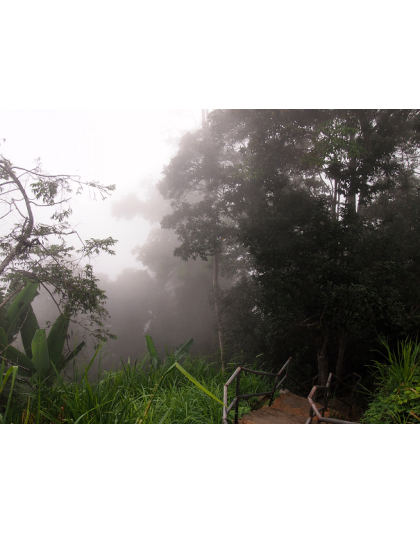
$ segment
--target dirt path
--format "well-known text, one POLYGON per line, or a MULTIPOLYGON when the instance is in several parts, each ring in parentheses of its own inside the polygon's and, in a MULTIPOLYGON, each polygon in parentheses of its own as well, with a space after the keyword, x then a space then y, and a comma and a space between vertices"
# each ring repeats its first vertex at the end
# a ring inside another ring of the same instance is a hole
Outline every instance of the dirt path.
MULTIPOLYGON (((301 397, 286 390, 287 391, 276 398, 271 407, 267 405, 244 416, 239 420, 239 424, 305 424, 309 415, 310 406, 307 397, 301 397)), ((333 403, 334 408, 325 413, 325 417, 334 417, 345 418, 348 413, 348 407, 336 399, 333 403)), ((314 417, 311 423, 316 423, 318 418, 314 417)), ((321 405, 316 402, 316 406, 320 409, 321 405)))
POLYGON ((241 424, 304 424, 308 418, 310 406, 307 399, 292 393, 288 392, 277 397, 270 408, 267 404, 261 408, 246 415, 238 422, 241 424))

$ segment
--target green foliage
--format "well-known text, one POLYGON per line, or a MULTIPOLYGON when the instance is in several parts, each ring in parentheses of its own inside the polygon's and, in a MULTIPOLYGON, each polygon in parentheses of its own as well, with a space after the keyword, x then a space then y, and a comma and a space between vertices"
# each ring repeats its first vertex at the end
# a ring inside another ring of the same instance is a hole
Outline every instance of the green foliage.
POLYGON ((0 354, 6 359, 18 365, 19 375, 45 379, 52 374, 51 364, 60 371, 76 356, 84 346, 84 342, 79 344, 74 351, 69 351, 68 355, 62 355, 69 325, 69 317, 67 313, 60 314, 54 323, 47 337, 44 329, 39 329, 38 322, 31 306, 33 300, 37 294, 38 284, 29 283, 20 291, 10 303, 5 314, 5 323, 9 325, 7 332, 0 326, 0 354), (18 331, 17 327, 20 327, 25 354, 11 345, 18 331))
POLYGON ((47 339, 48 352, 50 356, 51 361, 57 368, 60 365, 64 347, 70 320, 69 316, 66 312, 66 314, 60 314, 52 326, 47 339))
POLYGON ((40 329, 41 330, 37 330, 32 341, 31 348, 33 356, 32 361, 38 373, 41 377, 45 377, 50 369, 51 365, 45 331, 40 329))
POLYGON ((31 305, 30 305, 27 312, 25 321, 23 323, 20 331, 23 345, 26 354, 29 359, 32 359, 32 355, 31 344, 35 334, 39 327, 37 319, 34 313, 31 305))
POLYGON ((210 392, 187 371, 177 362, 176 362, 174 366, 196 386, 208 396, 212 398, 218 402, 223 405, 222 401, 216 397, 210 392))
POLYGON ((419 156, 418 110, 217 110, 209 116, 210 125, 207 139, 203 131, 184 139, 177 155, 166 169, 159 189, 171 201, 174 212, 162 221, 164 226, 175 228, 181 242, 175 252, 205 256, 214 252, 210 245, 223 237, 235 248, 244 250, 248 268, 241 270, 232 263, 236 284, 223 294, 223 321, 227 343, 233 354, 252 354, 263 351, 273 364, 281 351, 283 357, 297 352, 315 365, 325 379, 330 370, 339 373, 362 369, 380 334, 395 342, 400 336, 420 334, 420 290, 417 282, 420 275, 420 195, 416 182, 415 170, 419 156), (194 191, 198 198, 187 199, 187 191, 194 191), (221 235, 228 221, 229 234, 221 235))
MULTIPOLYGON (((169 354, 167 353, 169 361, 174 362, 161 377, 156 384, 154 392, 146 409, 144 416, 141 420, 141 423, 146 418, 157 389, 165 376, 175 367, 191 382, 207 395, 223 405, 223 402, 216 397, 180 365, 177 360, 187 355, 193 343, 193 339, 190 339, 179 347, 176 351, 175 355, 169 354)), ((146 334, 146 344, 152 366, 157 369, 161 367, 161 363, 151 337, 146 334)))
POLYGON ((13 338, 19 331, 26 318, 26 314, 34 298, 38 293, 39 284, 37 283, 28 282, 13 301, 7 310, 7 320, 8 324, 7 335, 9 339, 13 338))
MULTIPOLYGON (((48 385, 44 382, 35 383, 33 388, 13 399, 9 411, 8 422, 19 423, 116 424, 220 424, 222 420, 222 409, 223 387, 228 375, 216 370, 215 366, 206 362, 204 358, 192 359, 187 355, 193 340, 189 340, 178 348, 174 355, 171 351, 161 366, 150 366, 146 371, 143 364, 122 364, 120 370, 106 373, 95 382, 88 380, 88 372, 98 354, 98 350, 89 364, 82 373, 76 372, 75 380, 69 383, 64 381, 57 371, 54 383, 48 385), (182 365, 176 360, 184 358, 182 365)), ((247 374, 241 380, 242 391, 263 392, 270 388, 265 377, 247 374)), ((252 403, 242 402, 240 408, 240 416, 250 411, 252 403)), ((232 402, 235 392, 230 387, 228 402, 232 402)), ((229 373, 234 372, 234 364, 228 369, 229 373)), ((230 420, 235 415, 229 414, 230 420)))
POLYGON ((145 335, 146 345, 151 364, 157 368, 161 366, 161 361, 159 357, 155 347, 152 338, 147 334, 145 335))
POLYGON ((12 399, 13 390, 18 369, 18 366, 13 366, 8 369, 6 373, 4 373, 5 362, 3 361, 0 367, 0 394, 1 394, 7 383, 10 376, 11 376, 11 384, 6 407, 4 414, 0 414, 0 423, 6 423, 8 411, 9 409, 10 403, 12 399))
POLYGON ((401 423, 407 424, 420 423, 420 344, 407 339, 399 344, 396 354, 391 350, 386 342, 382 342, 386 350, 386 363, 375 362, 372 369, 375 382, 378 387, 367 409, 361 422, 370 424, 401 423))

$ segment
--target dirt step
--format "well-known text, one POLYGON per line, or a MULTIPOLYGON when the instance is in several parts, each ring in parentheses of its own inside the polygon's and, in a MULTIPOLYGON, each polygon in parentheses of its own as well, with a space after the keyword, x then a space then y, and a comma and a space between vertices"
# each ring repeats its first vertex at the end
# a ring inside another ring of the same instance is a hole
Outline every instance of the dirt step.
POLYGON ((264 406, 259 410, 254 411, 242 417, 239 424, 304 424, 308 418, 310 406, 307 398, 301 397, 288 391, 276 398, 272 406, 264 406))

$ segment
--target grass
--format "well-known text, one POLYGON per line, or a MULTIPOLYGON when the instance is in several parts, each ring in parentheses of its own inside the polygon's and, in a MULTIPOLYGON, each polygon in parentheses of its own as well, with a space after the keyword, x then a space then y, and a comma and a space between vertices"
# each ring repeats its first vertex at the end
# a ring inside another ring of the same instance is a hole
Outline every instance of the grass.
MULTIPOLYGON (((7 422, 17 424, 131 424, 135 423, 148 424, 220 424, 222 419, 222 405, 202 391, 174 366, 176 360, 170 355, 162 365, 145 370, 144 364, 123 364, 119 370, 105 373, 95 381, 88 379, 88 372, 97 354, 83 372, 76 373, 75 380, 66 383, 58 374, 53 384, 40 383, 30 388, 19 385, 19 394, 14 396, 8 407, 7 422)), ((197 380, 212 394, 219 399, 223 399, 223 385, 237 366, 232 365, 224 375, 205 360, 186 357, 182 365, 183 369, 197 380)), ((271 389, 273 383, 258 375, 245 374, 241 380, 241 392, 260 392, 271 389)), ((240 407, 240 416, 250 411, 250 404, 242 401, 240 407)), ((230 387, 228 403, 234 398, 234 387, 230 387)), ((233 411, 229 416, 233 419, 233 411)))
POLYGON ((408 339, 398 344, 396 353, 390 350, 389 346, 384 341, 386 364, 375 362, 371 369, 377 388, 363 417, 360 422, 374 424, 384 424, 388 423, 405 424, 420 423, 420 344, 408 339))

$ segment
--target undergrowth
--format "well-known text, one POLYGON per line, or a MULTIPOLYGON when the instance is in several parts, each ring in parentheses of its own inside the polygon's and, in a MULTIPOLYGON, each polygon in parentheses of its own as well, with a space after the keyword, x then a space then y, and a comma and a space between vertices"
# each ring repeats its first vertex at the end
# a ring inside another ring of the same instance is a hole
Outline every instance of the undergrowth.
MULTIPOLYGON (((222 419, 222 404, 202 391, 174 366, 176 359, 170 355, 161 366, 152 366, 146 370, 144 364, 123 364, 119 370, 105 373, 94 382, 87 377, 95 356, 84 371, 76 374, 75 379, 69 383, 62 379, 59 375, 52 385, 41 383, 29 387, 19 386, 8 409, 7 422, 17 424, 23 423, 68 424, 220 424, 222 419)), ((188 355, 182 364, 182 369, 191 375, 214 396, 218 399, 223 400, 223 386, 235 368, 233 364, 224 374, 202 359, 192 359, 188 355)), ((247 374, 241 379, 241 392, 261 392, 271 388, 272 384, 263 376, 247 374)), ((242 400, 240 407, 240 417, 250 411, 252 405, 242 400)), ((232 402, 234 395, 234 387, 230 387, 228 403, 232 402)), ((231 421, 233 417, 232 411, 229 415, 231 421)))
POLYGON ((405 424, 420 423, 420 344, 407 339, 399 344, 396 353, 392 352, 386 342, 382 342, 386 350, 386 363, 375 362, 371 369, 377 388, 361 421, 362 423, 379 424, 393 423, 398 424, 405 424))

